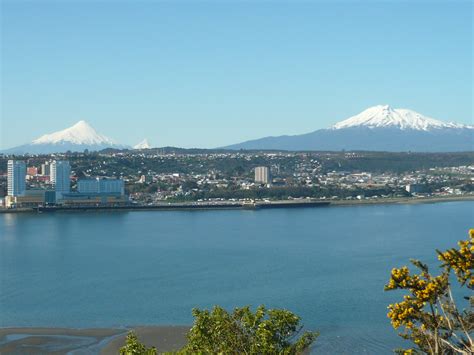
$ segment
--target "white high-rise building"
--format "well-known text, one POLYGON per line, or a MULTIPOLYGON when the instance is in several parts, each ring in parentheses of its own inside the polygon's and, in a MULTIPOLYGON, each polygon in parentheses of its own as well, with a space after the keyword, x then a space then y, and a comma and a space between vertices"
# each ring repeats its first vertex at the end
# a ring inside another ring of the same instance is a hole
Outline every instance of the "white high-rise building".
POLYGON ((26 189, 26 163, 23 161, 9 160, 7 165, 8 169, 8 175, 7 179, 8 187, 8 196, 24 196, 26 189))
POLYGON ((270 170, 269 168, 264 166, 260 166, 255 168, 255 181, 256 183, 265 184, 270 184, 271 182, 270 174, 270 170))
POLYGON ((56 160, 51 163, 50 174, 50 179, 54 187, 56 194, 56 200, 60 200, 63 193, 70 193, 70 175, 71 169, 69 161, 64 161, 56 160))
POLYGON ((49 161, 44 162, 46 163, 41 164, 41 174, 44 176, 49 176, 51 172, 50 173, 50 168, 51 166, 49 161))
POLYGON ((93 179, 79 179, 77 183, 77 189, 79 193, 97 193, 106 194, 108 193, 124 195, 124 181, 121 179, 114 179, 97 178, 93 179))

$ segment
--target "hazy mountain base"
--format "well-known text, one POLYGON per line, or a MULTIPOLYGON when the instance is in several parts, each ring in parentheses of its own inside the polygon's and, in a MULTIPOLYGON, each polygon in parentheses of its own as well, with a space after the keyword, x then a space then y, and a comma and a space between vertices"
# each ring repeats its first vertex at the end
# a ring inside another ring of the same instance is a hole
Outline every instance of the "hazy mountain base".
MULTIPOLYGON (((91 151, 100 151, 104 149, 110 148, 114 148, 109 144, 99 145, 77 144, 68 143, 64 143, 50 144, 27 144, 19 146, 2 151, 2 153, 7 154, 49 154, 71 152, 82 152, 86 150, 91 151)), ((117 149, 126 148, 126 146, 120 146, 118 145, 114 147, 117 149)))
POLYGON ((266 149, 300 151, 304 150, 311 151, 318 150, 325 151, 356 150, 402 152, 406 151, 425 152, 443 152, 466 151, 474 151, 474 130, 466 128, 462 129, 440 129, 428 131, 412 130, 413 129, 402 130, 394 128, 383 128, 351 127, 342 129, 322 129, 306 134, 289 136, 267 137, 228 146, 223 148, 230 149, 266 149))

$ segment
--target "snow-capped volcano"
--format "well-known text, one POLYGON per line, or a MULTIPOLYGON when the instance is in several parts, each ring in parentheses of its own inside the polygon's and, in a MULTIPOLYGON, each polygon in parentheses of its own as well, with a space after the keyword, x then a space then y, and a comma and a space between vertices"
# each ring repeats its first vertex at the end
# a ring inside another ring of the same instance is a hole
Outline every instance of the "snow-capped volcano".
POLYGON ((111 139, 103 135, 96 132, 94 128, 89 125, 85 120, 81 120, 69 128, 49 134, 46 134, 32 141, 32 144, 58 144, 69 143, 83 145, 108 145, 113 146, 118 144, 111 139))
POLYGON ((440 121, 423 115, 417 112, 407 109, 395 109, 388 105, 378 105, 369 108, 358 114, 340 122, 331 127, 334 129, 340 129, 352 127, 361 127, 359 126, 374 128, 398 128, 403 130, 408 129, 428 131, 432 129, 455 128, 468 128, 468 126, 456 123, 440 121))
POLYGON ((4 153, 9 153, 22 154, 26 153, 35 154, 41 154, 58 153, 70 151, 83 151, 86 149, 90 151, 96 151, 108 148, 115 148, 120 149, 127 148, 127 146, 119 144, 106 136, 99 133, 85 121, 81 120, 72 126, 63 130, 44 135, 34 140, 29 144, 24 145, 9 149, 4 153))
POLYGON ((255 150, 268 149, 298 151, 313 150, 328 151, 351 150, 384 151, 414 151, 421 152, 474 151, 474 126, 442 121, 434 119, 408 109, 395 109, 387 105, 377 105, 369 108, 358 114, 340 122, 327 129, 321 129, 305 134, 289 136, 266 137, 224 147, 230 149, 250 149, 255 150))
POLYGON ((151 146, 146 138, 139 143, 132 147, 135 149, 150 149, 151 147, 151 146))

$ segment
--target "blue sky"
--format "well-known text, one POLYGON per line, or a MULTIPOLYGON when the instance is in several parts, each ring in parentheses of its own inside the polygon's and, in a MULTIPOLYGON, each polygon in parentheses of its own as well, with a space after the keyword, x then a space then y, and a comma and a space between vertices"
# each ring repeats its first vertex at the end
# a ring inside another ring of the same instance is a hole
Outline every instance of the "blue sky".
POLYGON ((134 144, 146 137, 154 146, 215 147, 270 135, 305 133, 331 125, 376 104, 389 104, 395 107, 409 108, 438 119, 468 123, 473 121, 472 20, 473 7, 470 1, 421 2, 411 1, 294 2, 250 1, 197 2, 183 1, 170 2, 147 1, 112 2, 76 1, 59 2, 2 0, 1 5, 1 149, 28 142, 40 135, 65 128, 84 118, 100 132, 124 144, 134 144))

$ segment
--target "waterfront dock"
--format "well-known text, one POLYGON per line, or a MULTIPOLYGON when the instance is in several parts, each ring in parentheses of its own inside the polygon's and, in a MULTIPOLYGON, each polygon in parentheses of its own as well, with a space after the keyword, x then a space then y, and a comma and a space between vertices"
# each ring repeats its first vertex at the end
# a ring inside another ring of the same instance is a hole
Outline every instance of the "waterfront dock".
POLYGON ((383 204, 411 204, 466 201, 474 201, 474 195, 468 195, 464 196, 429 197, 425 198, 390 198, 363 200, 336 200, 326 201, 306 199, 285 200, 243 201, 222 201, 178 202, 161 203, 146 205, 132 204, 113 206, 114 205, 79 206, 44 206, 33 208, 0 208, 0 213, 28 213, 59 212, 102 211, 171 211, 180 210, 184 211, 213 210, 254 210, 267 209, 290 208, 304 208, 350 206, 367 206, 383 204))
POLYGON ((194 210, 231 210, 248 209, 253 210, 273 208, 306 208, 323 207, 331 205, 329 201, 299 200, 283 200, 279 201, 224 201, 169 203, 162 203, 147 205, 132 204, 115 206, 108 205, 84 206, 42 206, 34 208, 8 209, 1 209, 0 212, 7 213, 32 212, 42 213, 57 212, 97 211, 160 211, 183 210, 191 211, 194 210))
POLYGON ((299 208, 320 207, 329 206, 330 202, 326 201, 304 201, 298 200, 288 201, 275 201, 239 202, 224 201, 220 202, 196 202, 174 203, 164 203, 149 205, 135 205, 113 206, 50 206, 36 208, 37 212, 75 211, 110 211, 114 210, 131 211, 152 211, 156 210, 160 211, 173 210, 212 210, 225 209, 229 210, 236 209, 251 209, 253 210, 271 208, 299 208))

